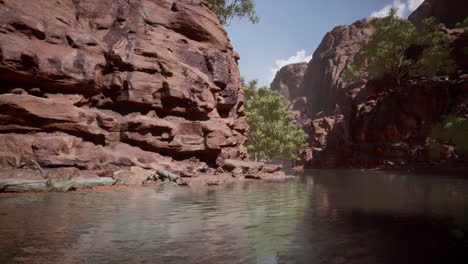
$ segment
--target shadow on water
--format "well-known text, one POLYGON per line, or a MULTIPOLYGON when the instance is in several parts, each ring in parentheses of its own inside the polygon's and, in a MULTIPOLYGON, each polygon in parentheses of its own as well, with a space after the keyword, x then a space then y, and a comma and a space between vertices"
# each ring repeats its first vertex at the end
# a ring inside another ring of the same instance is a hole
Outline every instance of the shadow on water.
POLYGON ((242 183, 196 189, 168 186, 137 189, 126 189, 92 193, 47 194, 0 197, 0 263, 269 263, 463 263, 467 263, 468 211, 468 180, 462 178, 398 173, 343 171, 306 171, 303 176, 281 183, 242 183))
POLYGON ((426 175, 414 175, 402 173, 347 171, 311 171, 306 172, 301 181, 311 190, 311 207, 317 211, 307 215, 299 229, 307 230, 299 244, 305 246, 298 251, 293 251, 279 257, 279 263, 308 263, 312 259, 320 263, 468 263, 468 180, 463 178, 426 175), (326 228, 315 231, 307 227, 320 226, 326 228), (322 247, 315 247, 322 242, 322 247), (314 249, 316 250, 304 250, 304 248, 314 249))

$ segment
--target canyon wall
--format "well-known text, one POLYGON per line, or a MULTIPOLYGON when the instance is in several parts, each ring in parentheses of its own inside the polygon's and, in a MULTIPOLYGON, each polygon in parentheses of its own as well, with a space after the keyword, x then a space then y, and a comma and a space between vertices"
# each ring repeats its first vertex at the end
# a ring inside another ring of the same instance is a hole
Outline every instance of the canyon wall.
POLYGON ((420 7, 411 14, 408 19, 413 22, 417 23, 426 18, 435 17, 439 23, 444 23, 447 27, 452 28, 459 22, 463 21, 468 15, 468 1, 462 0, 427 0, 422 3, 420 7))
POLYGON ((243 98, 237 61, 239 57, 230 44, 226 31, 203 0, 143 0, 139 1, 117 0, 0 0, 0 137, 0 169, 30 168, 32 159, 45 167, 54 168, 63 167, 84 170, 99 170, 135 166, 150 169, 186 170, 181 160, 202 161, 216 167, 226 159, 245 159, 247 155, 244 146, 245 139, 243 135, 248 129, 244 116, 243 98))
POLYGON ((372 28, 369 23, 370 19, 364 19, 349 25, 335 27, 332 31, 327 33, 315 52, 306 72, 300 89, 308 99, 308 112, 309 116, 313 117, 319 113, 330 114, 336 112, 341 112, 340 105, 344 105, 352 90, 361 88, 364 81, 348 82, 342 78, 342 74, 348 64, 352 61, 354 56, 359 50, 359 42, 367 39, 372 33, 372 28))
MULTIPOLYGON (((452 56, 457 61, 457 70, 453 75, 430 78, 421 77, 408 79, 398 88, 393 88, 390 80, 368 80, 364 79, 350 81, 343 79, 343 71, 352 61, 359 49, 359 43, 369 38, 373 31, 368 18, 356 22, 348 26, 339 26, 326 34, 307 67, 303 80, 295 80, 294 83, 302 83, 299 87, 287 84, 289 68, 295 66, 286 66, 278 74, 271 88, 281 91, 288 91, 290 100, 294 102, 303 96, 306 104, 301 114, 307 116, 298 118, 298 124, 310 135, 309 142, 310 147, 302 152, 303 164, 310 167, 327 168, 386 168, 386 169, 430 166, 429 152, 425 143, 434 124, 441 121, 444 115, 454 115, 468 118, 468 57, 466 53, 468 38, 464 29, 445 30, 455 39, 451 44, 452 56), (285 84, 278 87, 278 83, 285 84)), ((452 21, 461 21, 460 17, 468 17, 468 13, 464 8, 466 4, 459 4, 459 9, 452 18, 448 14, 454 13, 452 3, 443 6, 441 2, 428 0, 410 17, 416 22, 433 15, 441 22, 456 24, 452 21), (438 10, 424 13, 420 9, 435 10, 436 6, 438 10)), ((468 161, 466 154, 455 151, 447 145, 443 157, 451 165, 462 166, 468 161)))
POLYGON ((306 70, 307 70, 308 64, 304 62, 302 63, 296 63, 284 66, 279 70, 270 86, 271 89, 279 92, 286 101, 292 101, 300 97, 305 96, 305 91, 302 90, 302 84, 306 70))

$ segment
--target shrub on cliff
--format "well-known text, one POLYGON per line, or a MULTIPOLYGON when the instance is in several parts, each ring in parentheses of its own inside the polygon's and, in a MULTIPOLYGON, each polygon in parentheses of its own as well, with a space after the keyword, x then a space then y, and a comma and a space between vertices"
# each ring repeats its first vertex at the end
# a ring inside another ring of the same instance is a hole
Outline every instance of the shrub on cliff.
POLYGON ((229 25, 234 18, 242 18, 246 17, 254 24, 259 22, 259 18, 256 16, 255 5, 254 0, 208 0, 212 7, 212 11, 217 15, 220 21, 224 25, 229 25))
POLYGON ((417 27, 409 21, 401 18, 397 16, 397 9, 391 9, 387 17, 373 19, 371 23, 375 30, 368 41, 361 43, 361 50, 356 56, 354 62, 348 66, 345 77, 350 78, 365 75, 371 78, 381 78, 385 76, 391 76, 397 85, 399 86, 403 78, 413 76, 432 76, 439 73, 449 73, 453 71, 455 63, 450 57, 451 50, 448 46, 451 37, 442 30, 443 24, 436 24, 434 18, 425 19, 419 27, 417 27))
POLYGON ((456 24, 456 28, 461 28, 468 27, 468 17, 466 17, 463 21, 459 22, 456 24))
POLYGON ((457 150, 461 151, 468 152, 468 119, 454 116, 447 116, 443 122, 434 126, 431 132, 431 136, 428 138, 427 142, 430 152, 432 158, 439 158, 444 150, 444 148, 442 144, 453 145, 457 150))
POLYGON ((276 157, 280 157, 291 160, 298 160, 299 149, 306 147, 307 134, 302 130, 297 127, 291 114, 288 110, 288 105, 282 102, 280 94, 266 87, 257 88, 257 81, 252 81, 247 85, 243 85, 245 93, 245 104, 247 116, 246 117, 247 121, 250 126, 250 130, 247 136, 247 148, 250 154, 254 156, 255 160, 262 159, 270 159, 276 157))
MULTIPOLYGON (((466 17, 463 21, 459 22, 456 24, 456 28, 464 28, 468 27, 468 17, 466 17)), ((468 30, 465 29, 464 33, 463 34, 464 37, 468 37, 468 30)), ((465 54, 468 54, 468 47, 465 47, 465 54)))

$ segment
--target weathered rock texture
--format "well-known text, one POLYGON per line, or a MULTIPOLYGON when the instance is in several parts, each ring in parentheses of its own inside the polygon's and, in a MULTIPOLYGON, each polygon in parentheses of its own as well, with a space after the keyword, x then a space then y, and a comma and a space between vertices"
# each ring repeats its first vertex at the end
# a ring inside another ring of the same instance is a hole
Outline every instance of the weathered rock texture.
POLYGON ((319 46, 313 55, 313 58, 309 64, 303 80, 301 90, 304 91, 308 101, 308 115, 313 118, 320 112, 324 114, 341 113, 344 111, 342 107, 347 105, 347 100, 355 90, 360 88, 364 85, 365 81, 359 81, 347 82, 342 77, 343 72, 359 50, 359 42, 365 40, 372 34, 373 30, 369 23, 370 19, 363 19, 351 25, 335 27, 332 31, 327 33, 319 46))
POLYGON ((306 63, 296 63, 285 66, 279 70, 270 86, 271 89, 280 93, 282 97, 285 102, 291 102, 291 112, 296 120, 303 128, 307 127, 308 123, 311 121, 308 115, 308 100, 306 96, 306 93, 303 89, 302 83, 304 79, 304 76, 307 70, 308 64, 306 63))
MULTIPOLYGON (((425 141, 430 134, 432 127, 445 115, 465 116, 468 111, 466 99, 468 96, 466 55, 463 51, 468 41, 462 30, 447 31, 454 36, 455 40, 452 44, 453 50, 453 56, 457 62, 457 74, 430 79, 422 78, 409 80, 396 90, 386 80, 363 81, 358 83, 344 85, 343 93, 338 94, 329 104, 317 109, 323 112, 312 122, 308 131, 310 135, 310 149, 303 152, 303 158, 308 166, 329 168, 344 167, 375 168, 402 168, 422 166, 427 166, 429 159, 428 150, 425 146, 425 141), (335 104, 335 110, 331 112, 333 106, 335 104)), ((446 158, 452 160, 456 160, 462 164, 466 162, 461 153, 451 153, 447 149, 446 158)), ((339 75, 337 81, 341 82, 343 76, 339 75)), ((334 70, 333 66, 325 71, 334 70)))
MULTIPOLYGON (((394 90, 389 80, 361 80, 349 83, 343 79, 343 70, 359 50, 358 42, 367 39, 373 31, 366 20, 361 20, 351 26, 336 28, 325 36, 309 66, 303 82, 304 90, 308 93, 309 115, 313 120, 307 130, 310 135, 310 148, 302 153, 303 160, 310 166, 330 168, 343 167, 376 168, 397 168, 425 166, 429 163, 429 154, 425 144, 433 126, 445 115, 466 116, 468 92, 467 73, 468 73, 466 48, 468 44, 468 39, 463 29, 446 30, 455 39, 451 44, 453 58, 457 61, 457 73, 451 76, 443 76, 431 79, 417 78, 408 80, 400 87, 394 90)), ((447 149, 446 158, 462 165, 467 162, 466 155, 447 149)))
POLYGON ((31 159, 46 167, 75 167, 80 169, 97 170, 136 166, 149 169, 185 170, 187 165, 177 161, 193 158, 215 166, 225 159, 245 159, 247 154, 243 145, 245 138, 243 134, 248 128, 244 118, 243 95, 237 63, 238 55, 234 52, 224 29, 203 0, 144 0, 138 1, 116 0, 1 0, 0 6, 0 168, 23 168, 31 166, 31 159))
POLYGON ((305 63, 298 63, 292 64, 285 66, 279 70, 270 86, 271 90, 278 91, 282 95, 284 99, 288 101, 292 101, 300 97, 305 96, 305 91, 301 90, 305 72, 307 71, 308 64, 304 62, 305 63))
MULTIPOLYGON (((359 42, 367 39, 373 32, 368 19, 357 22, 350 26, 340 26, 327 33, 308 66, 301 86, 298 90, 305 94, 306 118, 299 118, 298 122, 310 136, 310 148, 303 151, 301 156, 306 166, 326 168, 348 167, 369 168, 405 168, 429 165, 429 155, 425 142, 434 124, 440 121, 444 115, 467 116, 468 110, 468 57, 466 51, 468 39, 463 29, 446 30, 455 39, 451 45, 453 49, 453 57, 457 62, 457 72, 451 76, 442 76, 435 78, 416 78, 408 80, 399 88, 393 88, 387 80, 368 80, 346 81, 343 77, 343 71, 359 50, 359 42)), ((461 165, 466 164, 468 160, 465 154, 454 151, 453 148, 447 147, 444 159, 451 162, 446 164, 461 165)), ((288 90, 283 86, 281 90, 288 90)))
POLYGON ((417 23, 421 21, 426 18, 435 17, 440 23, 444 23, 447 27, 452 28, 459 22, 463 21, 468 15, 468 1, 464 0, 426 0, 422 5, 409 16, 409 20, 417 23))
MULTIPOLYGON (((427 165, 429 160, 429 151, 425 146, 425 142, 435 123, 440 122, 443 115, 452 115, 468 117, 468 106, 466 98, 468 98, 468 75, 465 74, 454 80, 447 80, 446 77, 413 80, 396 89, 387 86, 384 81, 370 81, 366 87, 362 89, 352 103, 353 108, 348 117, 342 115, 324 117, 313 121, 309 155, 310 166, 330 168, 343 167, 376 168, 393 168, 422 167, 427 165)), ((451 153, 447 148, 446 159, 458 160, 461 164, 466 163, 461 154, 451 153)))

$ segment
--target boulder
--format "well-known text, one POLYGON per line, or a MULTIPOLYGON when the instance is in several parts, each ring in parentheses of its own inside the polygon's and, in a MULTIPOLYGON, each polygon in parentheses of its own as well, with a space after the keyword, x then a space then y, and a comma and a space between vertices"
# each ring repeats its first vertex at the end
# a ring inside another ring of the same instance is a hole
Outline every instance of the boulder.
POLYGON ((181 177, 175 174, 165 170, 159 170, 156 172, 159 177, 164 180, 168 180, 174 182, 181 177))
POLYGON ((235 170, 236 169, 241 169, 243 173, 249 173, 249 174, 253 173, 257 173, 261 171, 265 165, 264 163, 258 162, 247 161, 231 160, 229 159, 224 161, 222 168, 227 171, 231 172, 235 170))

